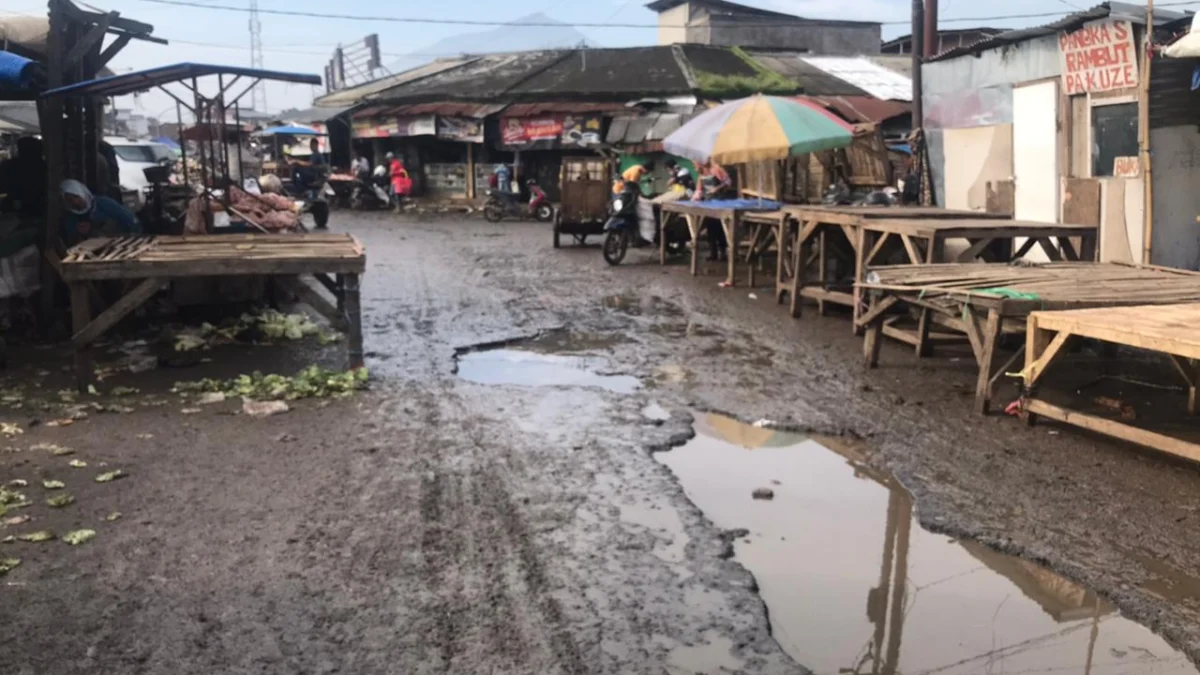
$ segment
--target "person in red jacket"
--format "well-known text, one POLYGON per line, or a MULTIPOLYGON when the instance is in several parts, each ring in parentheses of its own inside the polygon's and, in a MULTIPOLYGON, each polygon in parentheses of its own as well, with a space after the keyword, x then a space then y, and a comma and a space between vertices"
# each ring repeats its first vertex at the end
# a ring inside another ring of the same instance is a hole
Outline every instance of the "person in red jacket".
POLYGON ((386 158, 389 168, 389 172, 391 180, 392 192, 395 208, 398 212, 403 198, 408 196, 411 192, 412 188, 412 181, 408 173, 401 160, 395 157, 394 153, 387 153, 386 158))

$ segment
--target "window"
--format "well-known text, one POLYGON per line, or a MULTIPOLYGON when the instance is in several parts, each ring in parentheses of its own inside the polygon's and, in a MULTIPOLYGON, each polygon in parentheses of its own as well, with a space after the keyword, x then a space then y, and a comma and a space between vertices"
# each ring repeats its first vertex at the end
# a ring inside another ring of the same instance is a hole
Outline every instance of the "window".
POLYGON ((1092 145, 1092 177, 1110 177, 1114 175, 1114 160, 1119 157, 1138 157, 1138 108, 1136 103, 1121 103, 1093 107, 1091 111, 1092 145))

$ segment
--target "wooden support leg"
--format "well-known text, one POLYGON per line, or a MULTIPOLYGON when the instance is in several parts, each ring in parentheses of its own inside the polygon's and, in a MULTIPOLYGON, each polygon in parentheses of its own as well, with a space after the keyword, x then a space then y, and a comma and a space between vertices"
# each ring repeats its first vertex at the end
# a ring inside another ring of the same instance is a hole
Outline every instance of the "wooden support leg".
MULTIPOLYGON (((345 319, 344 293, 339 294, 337 307, 313 288, 297 277, 281 276, 275 278, 276 283, 296 296, 299 301, 306 304, 323 316, 338 330, 347 330, 348 326, 345 319)), ((344 286, 344 275, 338 275, 344 286)))
POLYGON ((1081 261, 1093 261, 1097 260, 1097 236, 1094 234, 1081 237, 1080 256, 1081 261))
POLYGON ((1171 356, 1172 360, 1178 370, 1186 382, 1188 387, 1188 401, 1187 408, 1188 414, 1192 416, 1196 415, 1197 409, 1197 395, 1198 379, 1200 379, 1200 370, 1198 370, 1196 364, 1190 360, 1179 356, 1171 356))
MULTIPOLYGON (((827 267, 827 251, 826 230, 822 229, 818 234, 818 275, 822 290, 828 290, 829 286, 827 267)), ((826 301, 822 298, 818 300, 818 316, 826 316, 826 301)))
MULTIPOLYGON (((1025 378, 1024 386, 1026 396, 1036 385, 1040 374, 1034 366, 1041 359, 1051 341, 1052 332, 1038 328, 1036 317, 1031 315, 1027 321, 1025 360, 1025 367, 1023 371, 1025 378)), ((1034 426, 1037 421, 1037 415, 1028 411, 1023 404, 1022 409, 1022 419, 1027 426, 1034 426)))
POLYGON ((360 298, 359 276, 355 274, 347 274, 342 276, 342 292, 345 299, 345 319, 348 325, 348 340, 347 344, 349 365, 350 369, 357 369, 364 365, 362 324, 360 298))
POLYGON ((666 250, 667 250, 666 238, 667 227, 672 214, 663 211, 660 215, 659 235, 660 247, 660 265, 665 266, 667 262, 666 250))
POLYGON ((883 323, 883 316, 879 315, 867 325, 864 340, 864 357, 868 368, 876 368, 878 365, 881 343, 883 323))
POLYGON ((790 303, 790 315, 794 318, 800 318, 802 313, 801 305, 803 289, 807 275, 807 259, 804 248, 803 230, 800 230, 793 246, 793 274, 790 303))
POLYGON ((721 224, 725 232, 727 245, 727 277, 726 281, 729 286, 736 286, 736 266, 739 243, 738 239, 739 229, 736 218, 722 218, 721 224))
MULTIPOLYGON (((918 321, 915 350, 918 358, 933 356, 934 349, 933 344, 929 339, 930 326, 932 322, 931 310, 924 307, 920 310, 918 321)), ((926 240, 925 259, 925 264, 932 264, 944 259, 944 239, 936 236, 931 239, 926 240)))
POLYGON ((981 333, 982 350, 979 359, 979 374, 976 391, 976 410, 982 414, 988 414, 991 395, 991 383, 997 347, 1001 330, 1001 317, 998 310, 989 310, 986 322, 981 333))
POLYGON ((788 224, 786 219, 781 219, 776 226, 777 251, 776 270, 776 298, 777 304, 781 304, 783 300, 783 296, 786 291, 786 266, 785 261, 789 250, 787 237, 788 231, 788 224))
POLYGON ((699 232, 698 228, 697 217, 687 213, 684 217, 690 233, 691 241, 691 276, 698 276, 699 258, 699 232))
POLYGON ((852 316, 853 316, 852 327, 853 334, 860 335, 861 329, 857 319, 862 315, 863 307, 863 291, 861 287, 865 272, 867 250, 870 239, 862 226, 856 228, 855 246, 856 252, 855 269, 852 316))
MULTIPOLYGON (((90 299, 88 295, 86 284, 77 282, 70 284, 70 291, 73 325, 73 332, 77 335, 83 333, 91 321, 90 299)), ((81 393, 86 392, 94 377, 90 348, 90 341, 75 344, 74 363, 77 387, 81 393)))

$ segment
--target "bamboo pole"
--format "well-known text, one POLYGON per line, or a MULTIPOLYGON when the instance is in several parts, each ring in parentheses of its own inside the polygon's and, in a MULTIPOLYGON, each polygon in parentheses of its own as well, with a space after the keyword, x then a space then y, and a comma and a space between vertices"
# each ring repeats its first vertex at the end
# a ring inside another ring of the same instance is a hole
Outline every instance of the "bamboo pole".
POLYGON ((1139 100, 1140 147, 1142 159, 1142 170, 1144 201, 1144 238, 1142 263, 1152 264, 1153 210, 1153 173, 1151 156, 1149 94, 1152 71, 1152 56, 1154 21, 1154 0, 1147 0, 1147 12, 1145 46, 1143 50, 1144 67, 1139 100))

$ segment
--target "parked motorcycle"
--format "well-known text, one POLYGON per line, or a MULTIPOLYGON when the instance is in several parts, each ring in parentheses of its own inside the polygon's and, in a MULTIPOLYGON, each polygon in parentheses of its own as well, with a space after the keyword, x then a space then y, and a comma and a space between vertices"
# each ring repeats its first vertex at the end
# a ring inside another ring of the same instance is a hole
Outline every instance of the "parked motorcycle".
POLYGON ((535 180, 531 179, 526 182, 530 192, 530 201, 526 204, 522 204, 520 197, 517 193, 502 192, 498 190, 490 190, 486 191, 487 199, 483 207, 485 219, 490 222, 499 222, 506 217, 520 218, 531 217, 540 222, 550 222, 554 216, 554 209, 546 194, 540 187, 535 180))
POLYGON ((360 175, 354 186, 350 199, 350 207, 356 210, 389 208, 391 204, 391 198, 388 191, 390 180, 385 167, 380 164, 370 176, 360 175))

